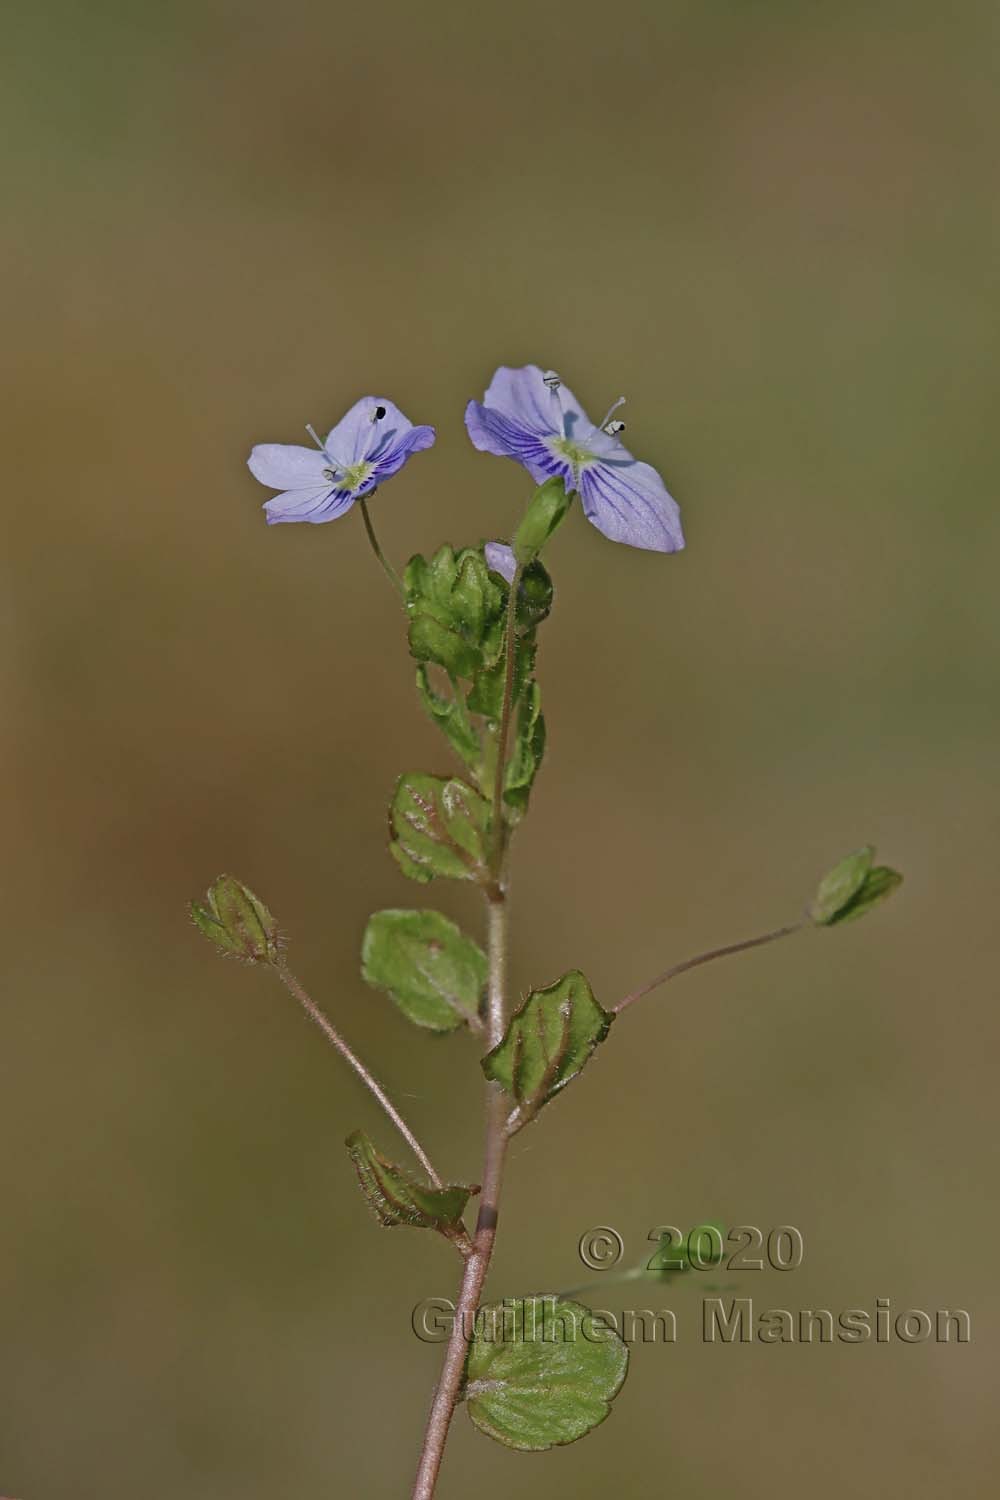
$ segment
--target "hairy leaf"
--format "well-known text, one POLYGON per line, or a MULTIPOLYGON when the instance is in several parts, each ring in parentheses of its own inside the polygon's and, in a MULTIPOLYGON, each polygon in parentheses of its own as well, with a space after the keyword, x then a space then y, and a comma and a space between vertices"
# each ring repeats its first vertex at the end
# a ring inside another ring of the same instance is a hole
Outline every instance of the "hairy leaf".
POLYGON ((541 696, 537 683, 533 681, 528 684, 520 703, 513 742, 513 750, 506 768, 504 784, 504 801, 518 815, 526 810, 532 785, 544 753, 546 738, 545 722, 540 709, 541 696))
POLYGON ((190 903, 191 916, 198 929, 224 953, 252 962, 272 962, 280 952, 281 942, 276 921, 264 904, 248 887, 231 875, 220 875, 209 888, 205 905, 195 902, 190 903))
POLYGON ((362 944, 362 973, 368 983, 389 993, 404 1014, 416 1024, 438 1032, 452 1031, 463 1024, 477 1025, 481 997, 487 978, 487 959, 477 944, 462 933, 456 924, 438 912, 389 909, 374 914, 367 925, 362 944))
POLYGON ((482 747, 479 736, 471 722, 463 694, 452 678, 452 693, 451 697, 435 692, 431 685, 429 674, 425 665, 421 664, 417 670, 417 689, 422 703, 430 718, 438 725, 461 759, 478 775, 482 760, 482 747))
POLYGON ((426 882, 436 876, 483 881, 487 878, 487 847, 490 819, 490 805, 475 790, 457 778, 445 779, 424 773, 411 773, 399 778, 390 809, 390 827, 392 852, 405 873, 419 882, 426 882))
POLYGON ((547 1296, 511 1300, 480 1307, 467 1360, 464 1393, 471 1419, 480 1430, 506 1446, 524 1451, 541 1451, 576 1441, 605 1419, 628 1371, 629 1349, 604 1318, 578 1302, 547 1296))
POLYGON ((479 1191, 478 1187, 448 1185, 439 1189, 421 1182, 406 1170, 386 1160, 376 1149, 363 1131, 356 1130, 347 1138, 346 1144, 357 1174, 362 1193, 379 1222, 385 1227, 404 1225, 446 1231, 460 1226, 461 1217, 470 1196, 479 1191))
POLYGON ((450 546, 443 546, 429 561, 421 556, 413 557, 404 572, 404 585, 410 622, 409 638, 411 654, 419 661, 434 661, 454 676, 472 679, 478 671, 493 664, 502 648, 502 619, 505 596, 498 579, 488 569, 481 548, 467 548, 456 554, 450 546))
POLYGON ((499 1084, 516 1098, 524 1121, 533 1117, 541 1107, 580 1072, 595 1048, 606 1036, 615 1016, 600 1007, 583 973, 571 971, 550 987, 532 992, 512 1017, 502 1041, 481 1060, 486 1076, 499 1084))

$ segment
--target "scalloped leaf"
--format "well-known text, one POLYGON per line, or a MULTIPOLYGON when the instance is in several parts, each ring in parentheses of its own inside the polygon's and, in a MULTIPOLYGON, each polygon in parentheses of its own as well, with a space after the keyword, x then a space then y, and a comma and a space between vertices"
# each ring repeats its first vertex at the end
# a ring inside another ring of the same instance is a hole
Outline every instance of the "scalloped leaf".
POLYGON ((578 1302, 543 1296, 509 1300, 480 1307, 466 1363, 464 1394, 471 1419, 480 1430, 506 1446, 523 1451, 542 1451, 577 1441, 605 1419, 628 1373, 629 1349, 603 1318, 578 1302))
POLYGON ((457 778, 446 779, 425 773, 410 773, 399 778, 390 808, 391 850, 403 872, 423 884, 437 876, 462 880, 485 881, 488 877, 488 840, 490 820, 490 806, 483 797, 465 782, 457 778))
POLYGON ((523 1123, 534 1116, 540 1108, 581 1071, 596 1047, 607 1035, 615 1016, 600 1007, 585 976, 579 971, 571 971, 546 989, 532 991, 511 1018, 502 1041, 480 1061, 485 1075, 512 1095, 518 1104, 523 1123))

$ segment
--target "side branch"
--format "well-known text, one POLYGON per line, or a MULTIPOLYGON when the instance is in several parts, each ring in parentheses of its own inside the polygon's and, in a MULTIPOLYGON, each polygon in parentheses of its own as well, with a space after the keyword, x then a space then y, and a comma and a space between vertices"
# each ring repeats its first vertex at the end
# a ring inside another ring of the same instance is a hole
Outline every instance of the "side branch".
POLYGON ((370 1091, 420 1163, 434 1186, 440 1189, 444 1184, 424 1149, 377 1079, 353 1051, 319 1008, 284 962, 280 961, 272 965, 279 978, 307 1014, 370 1091))
POLYGON ((746 940, 707 951, 671 966, 640 987, 628 994, 613 1007, 615 1014, 620 1013, 632 1004, 665 983, 694 968, 722 958, 765 945, 803 930, 808 924, 804 922, 798 922, 746 940))

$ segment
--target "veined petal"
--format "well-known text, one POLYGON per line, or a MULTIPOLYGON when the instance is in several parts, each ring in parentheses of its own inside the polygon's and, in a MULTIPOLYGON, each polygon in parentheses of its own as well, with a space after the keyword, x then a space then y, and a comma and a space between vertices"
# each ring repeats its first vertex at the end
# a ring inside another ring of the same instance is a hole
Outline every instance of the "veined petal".
POLYGON ((328 483, 320 487, 305 488, 289 491, 275 496, 263 504, 268 524, 304 522, 314 524, 320 524, 338 518, 353 506, 355 496, 334 489, 328 483))
POLYGON ((413 430, 413 425, 393 402, 381 396, 369 396, 357 401, 330 431, 326 439, 327 451, 343 466, 350 467, 366 459, 371 460, 395 447, 398 442, 413 430), (385 412, 381 418, 375 420, 375 411, 380 408, 385 412))
POLYGON ((501 366, 497 369, 486 391, 483 404, 515 421, 517 425, 537 434, 557 434, 562 431, 561 414, 558 396, 544 385, 544 373, 536 364, 517 368, 501 366))
POLYGON ((670 553, 681 550, 684 544, 678 505, 668 493, 661 477, 652 466, 625 457, 618 459, 604 459, 585 467, 581 477, 580 492, 584 513, 594 526, 611 540, 643 549, 670 553))
POLYGON ((536 364, 518 368, 500 367, 495 373, 485 394, 483 405, 510 418, 520 426, 534 433, 568 437, 580 441, 592 430, 592 424, 571 390, 562 383, 554 392, 545 385, 543 372, 536 364))
POLYGON ((537 484, 551 477, 567 477, 570 471, 568 463, 555 455, 550 446, 550 440, 519 424, 517 419, 471 400, 465 411, 465 423, 469 436, 475 447, 481 451, 514 459, 525 467, 537 484))
POLYGON ((248 460, 248 466, 252 474, 262 483, 274 489, 287 490, 316 485, 320 482, 324 469, 328 467, 328 461, 318 449, 298 445, 262 444, 254 447, 248 460))
POLYGON ((416 426, 411 428, 389 448, 378 453, 372 460, 376 466, 375 482, 379 483, 395 474, 413 453, 425 450, 432 446, 436 437, 435 428, 428 426, 416 426))

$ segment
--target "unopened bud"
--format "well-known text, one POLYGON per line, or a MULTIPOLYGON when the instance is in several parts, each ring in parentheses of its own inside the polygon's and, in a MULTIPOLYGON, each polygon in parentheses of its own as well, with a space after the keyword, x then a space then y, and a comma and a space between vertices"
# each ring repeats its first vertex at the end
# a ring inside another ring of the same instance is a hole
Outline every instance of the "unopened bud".
POLYGON ((280 950, 280 936, 275 919, 263 903, 244 885, 232 876, 222 875, 209 887, 205 906, 193 901, 190 908, 193 921, 200 931, 224 953, 252 962, 273 962, 280 950))

